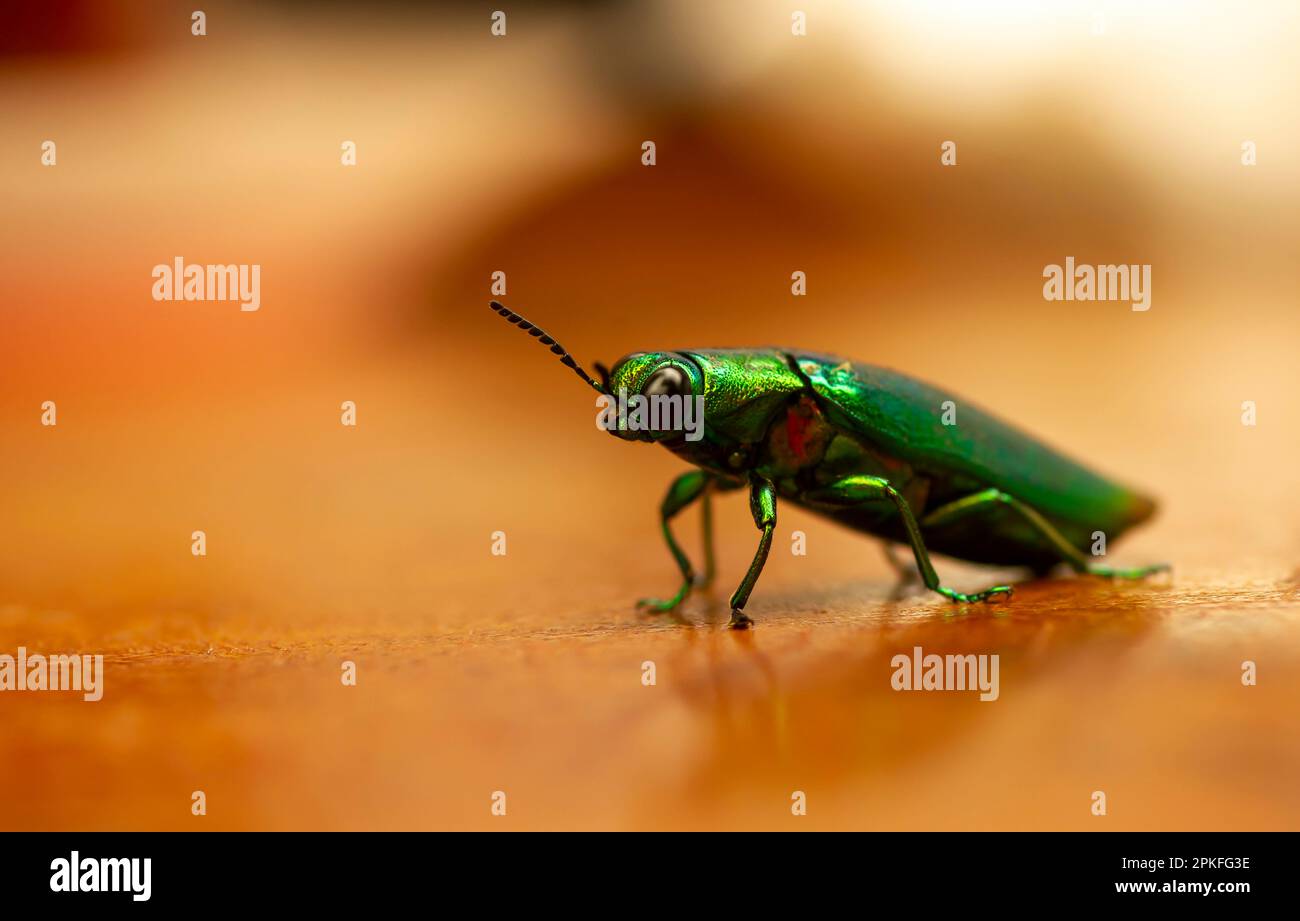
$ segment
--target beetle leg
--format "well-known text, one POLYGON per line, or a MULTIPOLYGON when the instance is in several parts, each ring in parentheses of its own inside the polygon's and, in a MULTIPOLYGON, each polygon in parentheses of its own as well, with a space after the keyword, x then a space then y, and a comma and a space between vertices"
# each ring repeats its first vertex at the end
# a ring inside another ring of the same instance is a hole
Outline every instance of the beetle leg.
MULTIPOLYGON (((691 503, 703 495, 708 502, 707 493, 710 478, 704 471, 694 470, 679 476, 671 485, 661 505, 661 527, 668 547, 683 577, 683 584, 671 599, 642 599, 637 602, 637 607, 647 609, 653 613, 663 613, 675 609, 689 593, 694 582, 694 572, 689 560, 676 541, 670 526, 670 520, 691 503)), ((711 562, 711 548, 707 548, 705 557, 711 562)))
POLYGON ((1090 558, 1076 547, 1034 508, 997 489, 988 489, 949 503, 934 510, 923 519, 922 526, 930 527, 946 524, 968 514, 1001 505, 1013 509, 1043 536, 1060 555, 1062 559, 1077 572, 1109 578, 1138 579, 1169 569, 1168 564, 1129 568, 1116 568, 1092 562, 1090 558))
POLYGON ((731 616, 728 626, 734 629, 747 629, 754 622, 742 611, 762 570, 768 556, 776 522, 776 495, 772 482, 759 474, 750 472, 750 507, 755 524, 762 532, 758 548, 746 574, 730 600, 731 616))
POLYGON ((713 529, 712 498, 714 491, 714 482, 710 477, 707 481, 701 497, 701 510, 704 568, 703 574, 696 580, 697 587, 708 587, 712 582, 715 575, 715 563, 713 529))
POLYGON ((1010 586, 1000 585, 972 594, 961 593, 941 585, 923 540, 920 528, 905 498, 885 479, 862 475, 845 477, 831 485, 809 492, 806 498, 811 501, 835 505, 851 505, 886 500, 892 503, 902 519, 922 579, 927 588, 955 602, 987 601, 998 596, 1012 596, 1013 590, 1010 586))

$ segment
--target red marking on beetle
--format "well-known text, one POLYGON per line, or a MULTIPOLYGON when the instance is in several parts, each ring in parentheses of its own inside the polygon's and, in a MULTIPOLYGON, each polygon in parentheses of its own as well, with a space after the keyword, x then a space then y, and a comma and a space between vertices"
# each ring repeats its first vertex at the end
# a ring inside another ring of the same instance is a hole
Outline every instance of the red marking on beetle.
POLYGON ((802 407, 791 407, 787 415, 787 439, 791 452, 798 460, 806 460, 806 435, 813 422, 812 417, 801 412, 802 407))

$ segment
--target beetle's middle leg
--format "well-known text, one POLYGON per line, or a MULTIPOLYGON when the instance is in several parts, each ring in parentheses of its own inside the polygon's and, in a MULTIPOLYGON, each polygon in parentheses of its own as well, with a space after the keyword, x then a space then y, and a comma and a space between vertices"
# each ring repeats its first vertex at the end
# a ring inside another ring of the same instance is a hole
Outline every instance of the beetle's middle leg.
POLYGON ((699 587, 706 587, 712 584, 716 569, 715 563, 712 500, 716 485, 716 480, 708 478, 700 499, 701 503, 701 513, 704 568, 703 574, 694 583, 699 587))
POLYGON ((690 562, 673 535, 670 520, 697 499, 703 497, 707 516, 705 541, 706 577, 712 578, 713 556, 711 542, 711 511, 709 505, 710 476, 703 471, 695 470, 679 476, 671 485, 661 505, 661 527, 666 543, 683 577, 682 585, 672 598, 664 600, 647 598, 638 601, 637 606, 655 613, 662 613, 674 610, 686 598, 695 582, 695 574, 690 562))
POLYGON ((1010 586, 1000 585, 972 594, 961 593, 942 585, 934 568, 922 537, 921 530, 905 498, 886 479, 863 475, 845 477, 830 485, 809 492, 806 497, 811 501, 832 505, 850 505, 886 501, 893 505, 901 518, 923 581, 927 588, 956 602, 986 601, 998 596, 1011 596, 1013 590, 1010 586))
POLYGON ((947 524, 966 515, 1002 506, 1011 508, 1045 538, 1067 564, 1077 572, 1108 578, 1125 579, 1139 579, 1169 569, 1168 564, 1158 564, 1142 567, 1118 568, 1096 563, 1076 547, 1034 508, 997 489, 986 489, 936 508, 920 522, 926 528, 947 524))

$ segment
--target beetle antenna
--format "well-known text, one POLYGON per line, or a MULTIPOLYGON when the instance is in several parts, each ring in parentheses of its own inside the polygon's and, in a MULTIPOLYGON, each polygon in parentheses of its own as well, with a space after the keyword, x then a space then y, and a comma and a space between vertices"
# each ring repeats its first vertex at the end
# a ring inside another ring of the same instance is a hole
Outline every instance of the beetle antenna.
POLYGON ((549 346, 552 353, 560 357, 561 363, 570 368, 585 382, 599 393, 606 394, 607 390, 592 378, 588 374, 557 341, 541 329, 495 300, 490 302, 491 308, 510 323, 527 332, 545 346, 549 346))

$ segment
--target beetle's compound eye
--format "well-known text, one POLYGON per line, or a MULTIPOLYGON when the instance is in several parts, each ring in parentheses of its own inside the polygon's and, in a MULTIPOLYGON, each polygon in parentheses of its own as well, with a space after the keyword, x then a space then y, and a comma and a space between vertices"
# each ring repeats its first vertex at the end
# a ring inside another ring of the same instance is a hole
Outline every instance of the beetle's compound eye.
POLYGON ((651 374, 642 391, 645 396, 665 395, 672 396, 681 396, 689 394, 690 387, 682 370, 673 366, 665 366, 651 374))

